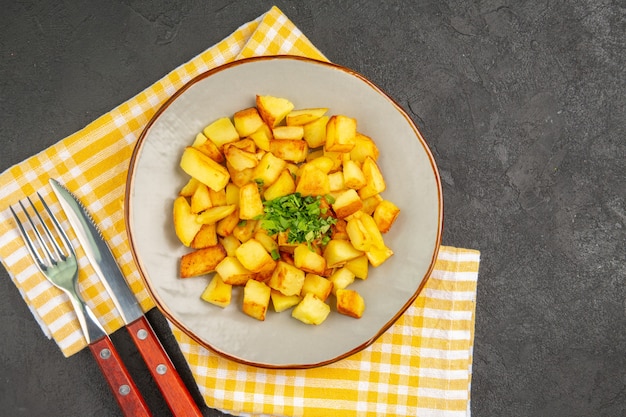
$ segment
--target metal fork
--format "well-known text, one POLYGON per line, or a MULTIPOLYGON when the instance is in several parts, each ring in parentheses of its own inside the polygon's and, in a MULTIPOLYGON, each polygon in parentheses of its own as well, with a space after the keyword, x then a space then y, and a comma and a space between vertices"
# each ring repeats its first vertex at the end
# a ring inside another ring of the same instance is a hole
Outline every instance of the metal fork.
POLYGON ((28 232, 13 207, 9 207, 28 250, 36 265, 49 282, 67 294, 76 313, 82 330, 92 352, 101 370, 125 416, 151 416, 149 409, 127 370, 112 342, 92 311, 85 302, 78 291, 78 265, 74 249, 68 237, 48 206, 39 193, 36 193, 53 227, 51 229, 28 196, 27 198, 30 208, 37 220, 34 220, 23 203, 19 200, 19 205, 30 226, 28 232))

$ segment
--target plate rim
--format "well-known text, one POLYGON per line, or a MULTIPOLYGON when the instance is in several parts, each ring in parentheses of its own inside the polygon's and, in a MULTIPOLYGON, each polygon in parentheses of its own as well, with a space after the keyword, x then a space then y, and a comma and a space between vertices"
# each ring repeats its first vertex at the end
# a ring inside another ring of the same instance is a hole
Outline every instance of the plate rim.
POLYGON ((440 174, 434 157, 420 130, 407 113, 394 99, 374 83, 358 72, 342 65, 300 56, 286 55, 252 57, 237 60, 223 64, 199 74, 188 81, 160 106, 145 126, 135 144, 130 158, 125 189, 124 204, 124 219, 129 243, 129 247, 140 278, 159 311, 170 321, 187 336, 203 347, 221 356, 239 363, 246 365, 270 369, 306 369, 324 366, 333 363, 350 356, 370 346, 396 322, 414 302, 421 292, 432 274, 441 244, 443 231, 443 195, 440 174), (131 198, 134 188, 135 170, 142 150, 149 132, 154 124, 170 105, 195 84, 215 74, 237 66, 258 62, 275 60, 288 60, 305 62, 310 64, 323 66, 346 73, 359 79, 386 99, 404 118, 412 129, 425 152, 434 175, 437 188, 437 200, 438 204, 437 221, 437 230, 434 248, 429 265, 416 290, 403 306, 378 330, 374 336, 348 351, 323 361, 311 363, 274 364, 248 360, 228 353, 216 348, 196 335, 171 312, 152 287, 140 256, 136 252, 131 221, 133 210, 131 203, 131 198))

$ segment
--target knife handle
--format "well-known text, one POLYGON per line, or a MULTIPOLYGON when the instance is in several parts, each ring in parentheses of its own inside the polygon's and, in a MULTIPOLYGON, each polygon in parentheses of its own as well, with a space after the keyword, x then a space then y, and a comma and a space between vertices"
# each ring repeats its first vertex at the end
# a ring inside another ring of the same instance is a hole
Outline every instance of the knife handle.
POLYGON ((146 403, 132 379, 127 369, 109 337, 106 336, 88 345, 111 389, 125 417, 151 417, 152 413, 150 412, 146 403))
POLYGON ((170 359, 145 316, 139 318, 126 326, 138 350, 142 356, 167 403, 174 416, 179 417, 202 417, 202 414, 175 368, 170 359))

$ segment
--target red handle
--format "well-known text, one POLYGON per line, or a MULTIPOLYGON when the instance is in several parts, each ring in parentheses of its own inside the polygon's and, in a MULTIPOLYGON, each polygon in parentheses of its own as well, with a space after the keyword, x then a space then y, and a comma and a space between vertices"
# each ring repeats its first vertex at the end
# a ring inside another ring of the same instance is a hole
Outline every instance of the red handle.
POLYGON ((202 417, 202 414, 168 356, 146 318, 142 317, 126 326, 132 338, 149 369, 168 405, 174 416, 179 417, 202 417))
POLYGON ((89 346, 123 413, 127 417, 151 417, 152 414, 122 361, 110 338, 107 336, 89 345, 89 346))

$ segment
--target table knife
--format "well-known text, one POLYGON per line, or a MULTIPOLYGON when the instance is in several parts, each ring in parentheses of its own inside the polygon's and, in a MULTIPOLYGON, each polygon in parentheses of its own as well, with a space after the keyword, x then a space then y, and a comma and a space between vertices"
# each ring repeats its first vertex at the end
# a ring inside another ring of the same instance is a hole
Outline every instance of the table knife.
POLYGON ((111 297, 113 302, 120 314, 131 337, 144 360, 174 416, 179 417, 203 416, 145 316, 137 300, 128 285, 110 249, 106 243, 90 214, 74 194, 53 178, 49 181, 89 261, 111 297))

